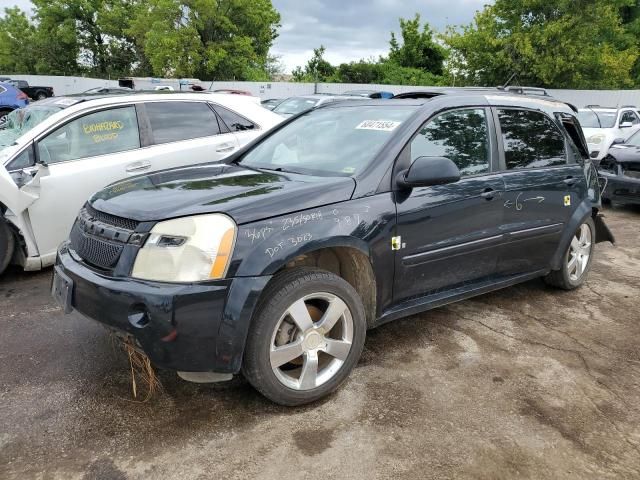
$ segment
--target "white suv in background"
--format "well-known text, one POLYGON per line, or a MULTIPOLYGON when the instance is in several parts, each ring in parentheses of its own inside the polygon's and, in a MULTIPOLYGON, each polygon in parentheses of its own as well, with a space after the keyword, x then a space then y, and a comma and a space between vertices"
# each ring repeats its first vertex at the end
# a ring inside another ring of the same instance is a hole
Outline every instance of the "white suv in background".
POLYGON ((588 146, 591 158, 599 161, 606 155, 610 147, 616 139, 620 138, 627 139, 634 133, 640 129, 640 117, 635 106, 625 106, 618 108, 609 108, 592 105, 578 110, 578 117, 584 133, 588 146))
POLYGON ((36 270, 54 263, 58 245, 67 237, 79 210, 91 195, 111 183, 127 177, 168 168, 221 160, 280 122, 282 118, 242 96, 205 93, 165 93, 104 96, 75 96, 46 99, 11 113, 0 131, 0 274, 12 259, 26 270, 36 270))

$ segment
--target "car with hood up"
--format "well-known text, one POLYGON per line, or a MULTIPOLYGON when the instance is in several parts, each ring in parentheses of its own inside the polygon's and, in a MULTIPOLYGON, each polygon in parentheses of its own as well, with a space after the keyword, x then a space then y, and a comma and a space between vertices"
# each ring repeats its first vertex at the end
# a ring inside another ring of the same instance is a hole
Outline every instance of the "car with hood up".
POLYGON ((102 324, 148 355, 154 365, 177 371, 183 379, 202 382, 227 380, 240 372, 264 395, 282 405, 299 405, 322 398, 340 386, 360 359, 367 329, 452 302, 539 277, 551 285, 571 291, 585 283, 598 241, 614 240, 601 217, 597 172, 591 161, 573 108, 547 97, 485 92, 440 95, 431 99, 345 101, 314 108, 288 120, 221 162, 166 170, 117 182, 95 194, 79 212, 68 241, 60 247, 54 273, 52 295, 66 312, 75 311, 102 324))
POLYGON ((628 138, 640 129, 640 117, 637 110, 634 106, 625 106, 618 108, 603 107, 595 105, 590 105, 586 107, 578 110, 578 117, 586 138, 591 157, 596 163, 604 158, 615 139, 622 138, 624 139, 628 138))
POLYGON ((599 168, 600 175, 605 182, 603 194, 603 198, 609 201, 624 204, 640 204, 640 130, 626 140, 619 138, 614 141, 607 154, 600 163, 599 168))
POLYGON ((239 96, 219 95, 208 93, 152 93, 102 96, 92 95, 48 98, 10 113, 0 131, 0 274, 12 260, 26 270, 36 270, 54 264, 57 246, 69 235, 78 210, 92 194, 114 181, 162 169, 221 159, 236 151, 281 121, 280 117, 239 96))

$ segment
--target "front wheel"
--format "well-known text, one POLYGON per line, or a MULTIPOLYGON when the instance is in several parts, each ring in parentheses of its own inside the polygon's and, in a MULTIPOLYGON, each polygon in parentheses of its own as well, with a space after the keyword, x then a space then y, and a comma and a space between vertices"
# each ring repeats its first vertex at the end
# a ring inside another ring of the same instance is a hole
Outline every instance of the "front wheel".
POLYGON ((262 301, 256 309, 247 341, 242 371, 252 385, 265 396, 276 403, 287 406, 296 406, 312 402, 329 394, 343 382, 357 363, 362 351, 366 334, 366 323, 364 310, 361 300, 353 287, 342 278, 323 270, 307 268, 296 268, 278 275, 265 290, 262 301))
POLYGON ((544 279, 547 284, 566 290, 572 290, 581 286, 585 281, 593 260, 595 241, 595 226, 592 219, 588 218, 577 230, 574 234, 564 256, 561 268, 550 272, 544 279))
POLYGON ((0 215, 0 274, 2 274, 11 261, 14 252, 15 244, 15 239, 12 231, 4 219, 0 215))

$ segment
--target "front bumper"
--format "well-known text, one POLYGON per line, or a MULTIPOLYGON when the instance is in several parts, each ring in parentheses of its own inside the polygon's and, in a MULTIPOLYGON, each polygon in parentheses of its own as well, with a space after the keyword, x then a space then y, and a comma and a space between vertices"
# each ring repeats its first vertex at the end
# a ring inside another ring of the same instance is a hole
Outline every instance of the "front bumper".
POLYGON ((262 291, 271 277, 245 277, 193 284, 173 284, 105 276, 91 269, 75 258, 69 250, 67 244, 63 244, 58 253, 55 270, 71 280, 69 306, 83 315, 99 322, 112 329, 133 336, 154 364, 160 367, 179 371, 200 372, 236 373, 240 370, 246 338, 254 308, 262 291))
POLYGON ((630 204, 640 204, 640 180, 622 175, 618 175, 602 174, 600 175, 608 181, 602 195, 606 199, 616 202, 630 204))

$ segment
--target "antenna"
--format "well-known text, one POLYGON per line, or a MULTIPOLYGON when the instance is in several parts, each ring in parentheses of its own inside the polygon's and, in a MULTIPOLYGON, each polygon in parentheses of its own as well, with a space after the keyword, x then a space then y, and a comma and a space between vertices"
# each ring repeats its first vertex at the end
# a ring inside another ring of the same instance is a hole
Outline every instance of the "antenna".
POLYGON ((504 89, 509 86, 509 85, 516 75, 517 75, 516 72, 513 72, 512 74, 504 84, 504 85, 497 87, 500 89, 504 89))

